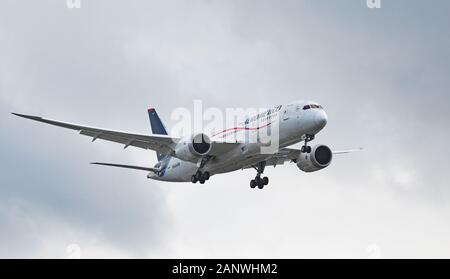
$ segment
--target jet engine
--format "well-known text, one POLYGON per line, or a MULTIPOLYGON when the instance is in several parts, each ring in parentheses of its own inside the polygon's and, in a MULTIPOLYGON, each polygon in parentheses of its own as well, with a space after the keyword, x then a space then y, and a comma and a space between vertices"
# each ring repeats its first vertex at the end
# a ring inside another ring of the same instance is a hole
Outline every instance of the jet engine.
POLYGON ((311 153, 301 153, 297 161, 297 165, 299 169, 305 172, 312 172, 317 171, 326 167, 331 163, 332 159, 332 152, 328 146, 324 145, 317 145, 312 148, 311 153))
POLYGON ((200 158, 204 156, 209 154, 212 148, 211 142, 208 136, 202 133, 198 133, 179 142, 175 149, 176 157, 181 158, 179 159, 195 162, 200 158))

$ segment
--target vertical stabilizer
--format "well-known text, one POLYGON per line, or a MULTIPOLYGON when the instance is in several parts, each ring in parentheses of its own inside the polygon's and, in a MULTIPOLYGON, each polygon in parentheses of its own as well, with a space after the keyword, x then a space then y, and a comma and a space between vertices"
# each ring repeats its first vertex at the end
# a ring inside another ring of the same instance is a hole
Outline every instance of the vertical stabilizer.
MULTIPOLYGON (((167 135, 167 132, 164 126, 155 109, 153 108, 149 108, 148 111, 149 118, 151 127, 152 133, 158 135, 167 135)), ((159 162, 165 155, 157 152, 157 158, 159 162)))

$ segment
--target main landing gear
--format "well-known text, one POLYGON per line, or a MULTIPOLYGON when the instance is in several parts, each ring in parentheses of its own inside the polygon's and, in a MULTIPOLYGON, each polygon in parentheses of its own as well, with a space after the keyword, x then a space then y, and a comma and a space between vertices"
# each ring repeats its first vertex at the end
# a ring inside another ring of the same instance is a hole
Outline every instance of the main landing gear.
POLYGON ((312 149, 311 150, 311 146, 308 146, 308 142, 313 140, 314 139, 314 135, 306 135, 306 137, 304 141, 304 145, 301 148, 301 153, 311 153, 312 149))
POLYGON ((197 171, 196 174, 192 175, 191 178, 191 182, 194 183, 200 182, 200 184, 204 184, 205 182, 205 181, 209 180, 210 176, 210 173, 207 171, 203 172, 199 171, 197 171))
POLYGON ((255 178, 250 181, 250 187, 252 188, 259 187, 257 188, 262 189, 269 183, 269 179, 270 178, 266 177, 261 178, 261 174, 265 171, 264 170, 266 163, 267 162, 263 161, 252 167, 257 171, 257 174, 255 178))

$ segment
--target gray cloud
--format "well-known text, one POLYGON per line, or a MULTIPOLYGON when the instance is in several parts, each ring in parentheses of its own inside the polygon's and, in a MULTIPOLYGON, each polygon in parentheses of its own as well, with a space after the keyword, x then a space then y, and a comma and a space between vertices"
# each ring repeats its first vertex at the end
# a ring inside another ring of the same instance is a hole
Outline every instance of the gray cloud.
POLYGON ((449 60, 448 1, 384 1, 380 10, 367 9, 364 0, 344 1, 194 1, 132 1, 98 1, 82 1, 82 9, 68 10, 64 1, 5 1, 0 10, 0 67, 1 149, 0 227, 0 257, 64 257, 66 245, 77 242, 88 257, 368 257, 367 247, 374 243, 379 246, 383 257, 449 257, 450 245, 448 168, 450 155, 446 144, 449 95, 449 60), (251 170, 214 177, 206 187, 148 181, 142 173, 92 167, 87 162, 101 160, 149 165, 155 162, 154 153, 135 150, 122 151, 120 146, 90 141, 73 133, 17 119, 9 115, 10 110, 38 114, 58 119, 104 127, 147 133, 149 128, 145 108, 154 105, 170 127, 170 112, 177 107, 192 107, 192 99, 203 99, 205 107, 262 107, 302 99, 314 99, 324 105, 330 119, 328 126, 316 139, 337 149, 364 146, 365 152, 336 158, 329 168, 313 174, 303 174, 293 165, 266 170, 272 181, 269 189, 257 192, 249 190, 246 183, 254 175, 251 170))

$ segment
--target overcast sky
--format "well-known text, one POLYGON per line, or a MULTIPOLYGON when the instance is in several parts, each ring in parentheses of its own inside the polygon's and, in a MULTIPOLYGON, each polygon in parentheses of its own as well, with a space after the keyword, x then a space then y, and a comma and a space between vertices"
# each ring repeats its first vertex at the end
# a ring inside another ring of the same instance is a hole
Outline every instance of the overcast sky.
POLYGON ((450 91, 450 2, 446 0, 423 1, 383 0, 381 9, 367 9, 366 0, 240 1, 141 1, 81 0, 81 9, 68 9, 65 0, 32 1, 2 0, 0 6, 0 257, 69 257, 68 246, 75 244, 81 248, 81 257, 169 257, 344 258, 450 257, 450 187, 448 129, 450 91), (95 126, 142 133, 150 133, 146 107, 154 106, 168 127, 175 124, 170 118, 173 109, 180 107, 192 108, 195 99, 202 100, 205 107, 266 107, 304 99, 313 99, 323 105, 329 117, 328 125, 316 138, 315 142, 329 145, 333 149, 365 147, 362 153, 336 156, 329 168, 306 175, 293 164, 265 170, 272 182, 263 190, 249 189, 249 182, 255 175, 254 169, 214 176, 205 185, 167 183, 147 180, 144 172, 91 166, 90 161, 116 162, 149 166, 157 162, 154 153, 102 141, 92 142, 74 132, 10 116, 13 111, 95 126))

